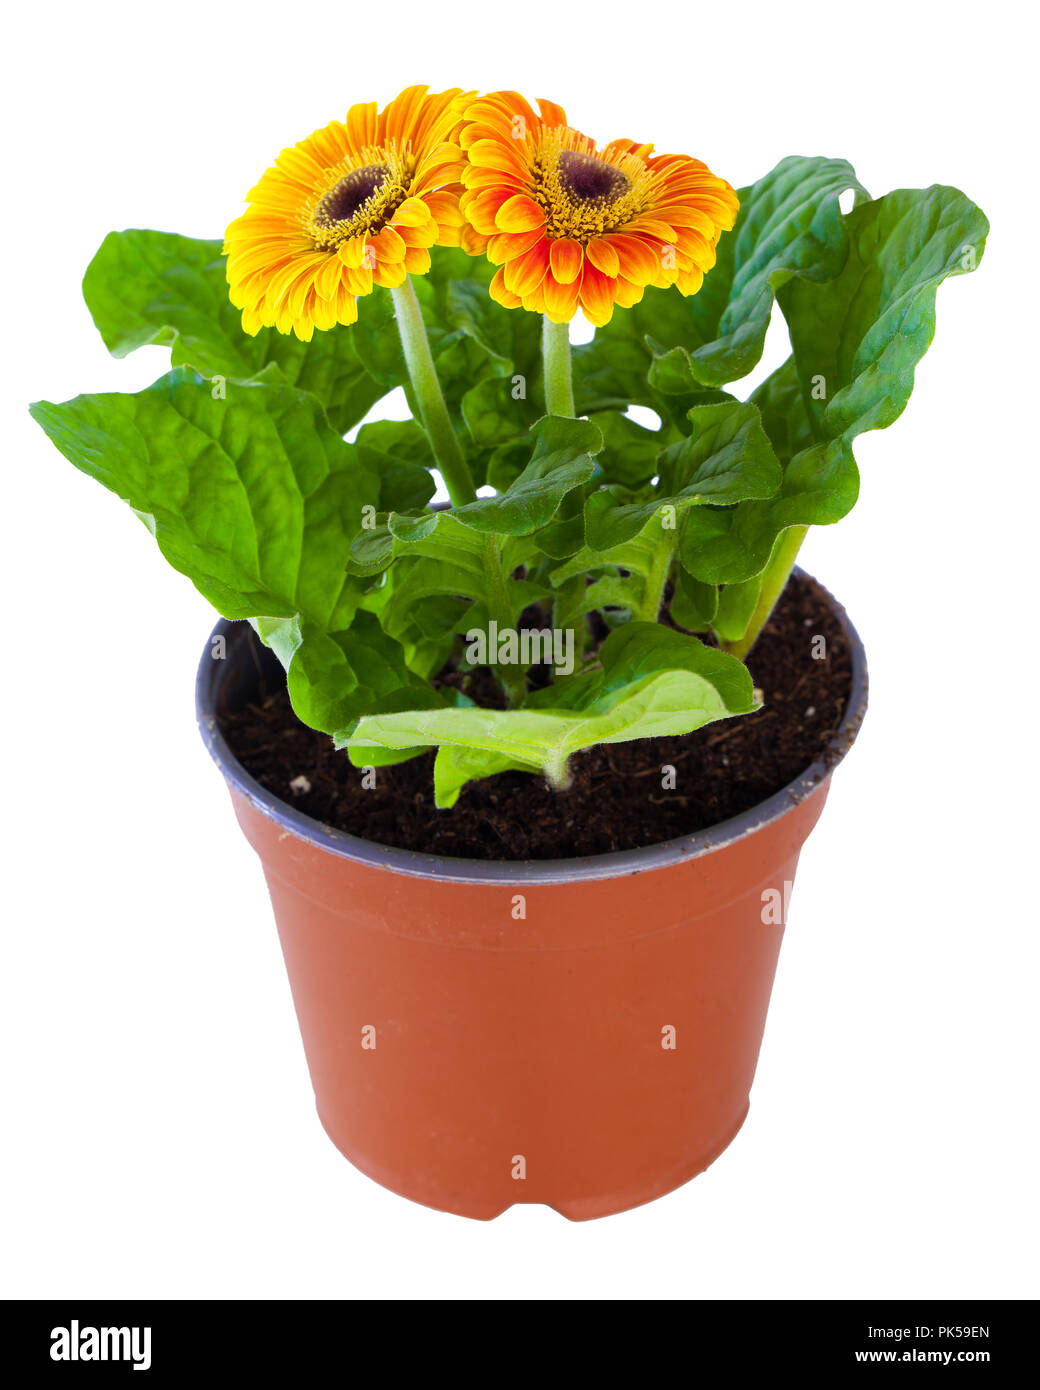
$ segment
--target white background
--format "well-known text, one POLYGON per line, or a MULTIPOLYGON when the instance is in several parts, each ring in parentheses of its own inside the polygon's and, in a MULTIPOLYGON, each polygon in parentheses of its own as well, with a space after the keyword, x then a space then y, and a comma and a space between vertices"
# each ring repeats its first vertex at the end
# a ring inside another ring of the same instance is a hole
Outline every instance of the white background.
POLYGON ((4 834, 2 1291, 9 1296, 680 1298, 1035 1296, 1037 857, 1035 849, 1037 220, 1033 53, 1019 5, 777 5, 345 4, 270 5, 223 0, 219 4, 18 6, 7 19, 4 194, 4 834), (79 295, 80 276, 106 231, 134 225, 216 237, 275 153, 361 100, 386 100, 410 82, 514 88, 564 103, 573 122, 604 140, 623 134, 698 155, 739 186, 791 153, 847 156, 872 193, 938 181, 959 185, 987 211, 994 228, 979 274, 950 281, 939 293, 938 332, 906 415, 890 430, 860 439, 863 497, 849 519, 810 536, 803 559, 845 602, 869 649, 872 711, 803 858, 749 1119, 733 1146, 703 1177, 648 1208, 577 1226, 544 1207, 518 1206, 486 1225, 413 1206, 356 1173, 324 1137, 316 1116, 262 877, 193 725, 193 671, 213 615, 187 581, 164 566, 147 532, 116 500, 68 465, 27 418, 28 400, 144 386, 164 369, 160 349, 109 360, 79 295))

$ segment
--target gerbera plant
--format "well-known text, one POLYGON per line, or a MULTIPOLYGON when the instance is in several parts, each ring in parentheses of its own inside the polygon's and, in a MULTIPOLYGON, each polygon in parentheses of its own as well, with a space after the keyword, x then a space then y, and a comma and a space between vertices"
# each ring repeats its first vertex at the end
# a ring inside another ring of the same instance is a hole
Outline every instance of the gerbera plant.
POLYGON ((739 192, 698 158, 622 138, 601 145, 570 125, 561 106, 508 93, 429 92, 415 86, 380 110, 368 103, 279 154, 220 243, 140 230, 110 234, 87 271, 83 292, 106 345, 118 356, 149 342, 170 347, 173 369, 146 391, 35 404, 33 414, 68 459, 122 497, 150 527, 162 552, 227 618, 248 620, 284 665, 294 710, 365 768, 434 749, 437 804, 450 807, 468 780, 519 768, 566 786, 570 755, 594 744, 681 733, 756 709, 761 699, 743 662, 784 586, 808 526, 837 522, 855 503, 859 482, 852 441, 900 415, 934 330, 937 285, 978 265, 988 229, 984 215, 957 189, 937 186, 871 198, 845 160, 791 157, 739 192), (790 329, 791 356, 743 400, 733 387, 757 365, 775 303, 790 329), (403 385, 413 419, 378 419, 380 399, 403 385), (572 352, 569 325, 579 310, 597 331, 572 352), (492 672, 498 694, 487 699, 477 667, 492 672), (440 476, 451 504, 431 504, 440 476))

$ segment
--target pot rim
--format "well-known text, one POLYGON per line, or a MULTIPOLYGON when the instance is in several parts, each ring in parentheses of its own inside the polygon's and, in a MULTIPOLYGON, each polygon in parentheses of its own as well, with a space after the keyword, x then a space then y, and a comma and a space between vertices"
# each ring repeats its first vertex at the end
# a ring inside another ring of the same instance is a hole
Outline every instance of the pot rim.
MULTIPOLYGON (((217 718, 217 697, 226 665, 212 658, 212 638, 223 635, 230 642, 243 629, 252 634, 247 622, 219 619, 199 663, 196 682, 196 715, 204 743, 232 790, 242 795, 270 819, 306 843, 337 856, 373 867, 414 877, 473 884, 548 884, 614 878, 688 862, 744 839, 790 811, 823 786, 854 743, 866 711, 868 696, 868 675, 864 647, 843 606, 821 586, 851 646, 852 682, 846 714, 823 753, 798 776, 763 802, 734 817, 694 833, 646 847, 568 859, 500 861, 456 858, 380 844, 328 826, 298 811, 259 784, 237 760, 222 735, 217 718)), ((810 578, 799 566, 793 572, 810 578)))

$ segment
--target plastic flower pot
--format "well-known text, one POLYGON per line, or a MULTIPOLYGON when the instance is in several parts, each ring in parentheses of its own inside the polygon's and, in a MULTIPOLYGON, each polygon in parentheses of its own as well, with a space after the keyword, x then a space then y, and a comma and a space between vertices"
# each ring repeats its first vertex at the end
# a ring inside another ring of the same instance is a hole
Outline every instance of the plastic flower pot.
POLYGON ((839 605, 830 600, 852 646, 853 686, 845 720, 826 755, 760 806, 695 835, 633 851, 562 861, 494 862, 445 858, 387 847, 323 826, 265 791, 234 758, 220 732, 220 717, 256 696, 263 662, 279 670, 245 624, 218 623, 227 653, 211 642, 198 669, 197 704, 203 738, 229 784, 237 818, 264 867, 321 1122, 334 1143, 356 1167, 390 1189, 432 1207, 475 1218, 492 1218, 516 1202, 545 1203, 573 1220, 604 1216, 654 1199, 696 1176, 730 1144, 747 1112, 783 930, 782 918, 803 843, 823 810, 833 768, 852 744, 866 708, 867 678, 862 645, 839 605))

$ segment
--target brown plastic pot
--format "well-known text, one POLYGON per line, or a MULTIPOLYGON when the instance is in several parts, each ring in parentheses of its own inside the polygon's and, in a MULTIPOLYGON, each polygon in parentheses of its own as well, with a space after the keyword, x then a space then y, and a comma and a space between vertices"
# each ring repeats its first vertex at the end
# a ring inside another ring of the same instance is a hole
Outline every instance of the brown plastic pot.
POLYGON ((280 670, 246 624, 218 623, 227 657, 214 661, 212 641, 198 670, 198 714, 204 740, 228 782, 238 820, 264 865, 321 1122, 337 1147, 363 1172, 402 1195, 438 1209, 489 1220, 516 1202, 546 1203, 573 1220, 613 1214, 662 1195, 697 1175, 729 1145, 746 1116, 783 929, 775 904, 787 902, 802 845, 822 811, 833 768, 853 742, 867 704, 864 651, 842 608, 831 600, 853 648, 853 688, 846 718, 826 757, 759 807, 698 834, 640 850, 563 861, 497 862, 453 859, 385 847, 329 828, 299 813, 261 787, 236 760, 220 734, 220 716, 256 696, 262 672, 280 670))

